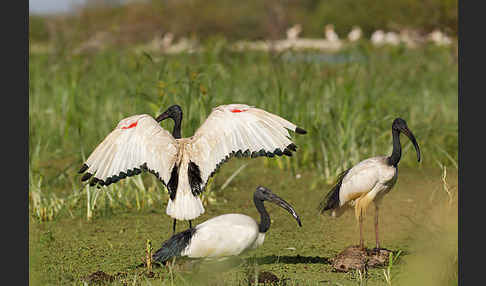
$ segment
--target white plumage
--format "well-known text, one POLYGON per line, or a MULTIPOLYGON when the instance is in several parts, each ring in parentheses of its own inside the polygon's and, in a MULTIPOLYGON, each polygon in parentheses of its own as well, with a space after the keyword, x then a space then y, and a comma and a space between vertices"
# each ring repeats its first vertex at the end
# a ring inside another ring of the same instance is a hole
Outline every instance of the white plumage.
POLYGON ((182 138, 180 134, 182 115, 182 110, 176 104, 155 119, 147 114, 131 116, 120 121, 116 128, 95 148, 79 172, 86 172, 82 179, 84 181, 91 178, 90 185, 108 185, 128 176, 140 174, 144 170, 148 170, 158 177, 168 189, 170 198, 167 208, 167 214, 177 220, 191 220, 204 213, 204 208, 198 195, 203 191, 209 179, 223 162, 234 156, 245 156, 249 157, 283 155, 291 156, 296 147, 290 138, 289 130, 303 134, 307 132, 287 120, 261 109, 242 104, 231 104, 215 107, 204 123, 199 128, 192 137, 182 138), (175 123, 172 135, 160 126, 158 122, 171 117, 175 123))
POLYGON ((93 175, 92 183, 105 182, 114 175, 122 173, 138 172, 132 170, 146 164, 147 169, 156 171, 161 180, 168 182, 170 175, 170 171, 176 160, 176 156, 178 152, 178 143, 169 132, 164 129, 149 115, 144 114, 131 116, 121 120, 116 127, 95 149, 88 158, 85 163, 89 168, 84 170, 93 175))
MULTIPOLYGON (((396 168, 387 164, 387 156, 380 156, 378 157, 373 157, 360 162, 349 170, 343 179, 339 193, 339 206, 341 207, 348 203, 355 207, 356 217, 358 218, 360 213, 365 211, 369 203, 381 199, 394 185, 396 181, 398 172, 396 168)), ((343 213, 335 209, 331 212, 333 216, 339 216, 343 213)))
POLYGON ((269 153, 274 153, 275 149, 279 153, 284 150, 293 143, 290 139, 289 130, 295 131, 298 127, 290 122, 280 117, 260 109, 240 104, 231 104, 222 106, 215 108, 203 124, 190 139, 190 148, 191 160, 200 167, 202 181, 206 182, 219 163, 232 153, 240 151, 244 152, 248 150, 247 156, 262 150, 269 153))
POLYGON ((366 159, 340 174, 336 183, 330 191, 321 202, 319 207, 322 213, 330 209, 332 216, 338 217, 344 213, 349 208, 354 207, 355 215, 359 222, 360 228, 360 247, 364 248, 362 232, 362 220, 368 205, 373 201, 375 206, 375 225, 376 247, 379 250, 378 221, 378 210, 384 195, 388 193, 396 183, 398 175, 398 163, 401 157, 401 146, 399 136, 401 131, 410 138, 417 152, 418 161, 420 161, 420 149, 413 134, 408 128, 404 120, 400 118, 396 118, 392 123, 393 150, 391 156, 379 156, 366 159))
POLYGON ((339 42, 339 37, 335 31, 334 29, 334 25, 333 24, 329 24, 325 26, 325 34, 326 40, 330 41, 331 42, 339 42))
POLYGON ((362 35, 362 31, 360 27, 356 26, 354 26, 348 35, 348 40, 352 42, 354 42, 360 39, 362 35))
POLYGON ((239 255, 244 251, 256 248, 262 244, 266 233, 259 233, 258 223, 252 218, 247 215, 232 213, 218 216, 208 220, 196 226, 196 230, 190 244, 182 251, 181 256, 185 256, 193 258, 204 258, 219 257, 239 255))

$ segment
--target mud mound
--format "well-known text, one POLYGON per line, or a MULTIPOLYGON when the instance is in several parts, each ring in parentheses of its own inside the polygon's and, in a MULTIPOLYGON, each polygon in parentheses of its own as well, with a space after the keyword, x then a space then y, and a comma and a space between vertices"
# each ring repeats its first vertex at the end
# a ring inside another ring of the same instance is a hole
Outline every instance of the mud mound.
POLYGON ((93 283, 100 284, 107 282, 113 282, 115 279, 115 277, 104 272, 100 270, 89 275, 85 276, 83 280, 89 283, 93 283))
MULTIPOLYGON (((262 284, 265 285, 277 285, 277 284, 282 281, 273 273, 268 271, 262 271, 258 273, 258 285, 262 284)), ((254 282, 255 282, 254 277, 253 278, 250 274, 247 278, 249 283, 249 285, 255 285, 254 282)))
POLYGON ((278 283, 280 280, 276 275, 270 272, 266 271, 261 271, 258 276, 258 283, 270 284, 274 283, 278 283))
POLYGON ((389 256, 393 251, 386 249, 381 248, 379 249, 360 249, 359 246, 349 246, 336 256, 335 258, 331 259, 332 263, 333 270, 339 272, 346 272, 357 269, 361 270, 365 270, 369 268, 380 267, 387 265, 388 263, 389 256))
POLYGON ((94 272, 89 275, 86 276, 82 279, 86 282, 90 284, 99 284, 104 285, 109 282, 113 282, 115 279, 120 278, 126 277, 126 273, 120 273, 120 272, 114 275, 110 275, 100 270, 94 272))

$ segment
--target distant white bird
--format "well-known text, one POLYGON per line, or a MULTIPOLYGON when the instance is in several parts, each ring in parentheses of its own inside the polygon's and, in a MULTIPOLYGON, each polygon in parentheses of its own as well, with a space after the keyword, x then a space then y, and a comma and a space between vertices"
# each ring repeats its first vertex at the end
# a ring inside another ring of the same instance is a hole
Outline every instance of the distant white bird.
POLYGON ((194 227, 181 232, 174 235, 163 243, 161 248, 154 253, 152 257, 154 261, 159 261, 165 265, 166 261, 172 257, 183 256, 194 258, 213 258, 240 255, 242 252, 257 248, 263 244, 266 232, 269 230, 271 222, 270 217, 264 206, 264 201, 270 201, 280 206, 286 210, 296 219, 299 226, 302 226, 299 216, 291 205, 268 189, 260 186, 256 188, 253 198, 256 207, 260 215, 260 224, 249 216, 235 213, 221 215, 210 219, 194 227))
POLYGON ((438 45, 448 45, 452 42, 448 36, 440 31, 441 30, 434 30, 433 32, 428 35, 428 40, 438 45))
POLYGON ((393 146, 392 154, 388 157, 384 156, 373 157, 360 162, 356 165, 340 174, 336 183, 331 190, 320 203, 319 208, 322 214, 328 210, 332 210, 332 216, 341 216, 347 208, 354 206, 355 211, 355 215, 359 222, 360 232, 360 248, 364 248, 362 229, 363 216, 368 205, 373 201, 375 206, 375 227, 376 249, 380 248, 378 232, 378 210, 383 198, 393 187, 396 182, 398 174, 398 166, 401 156, 401 146, 399 138, 401 132, 411 139, 417 153, 418 160, 420 163, 420 150, 417 142, 413 134, 408 128, 404 119, 396 118, 393 122, 392 126, 393 146))
POLYGON ((348 35, 348 40, 352 42, 354 42, 360 39, 362 35, 362 31, 359 26, 354 26, 348 35))
POLYGON ((164 35, 162 39, 162 46, 163 48, 167 48, 167 47, 171 46, 172 42, 173 42, 174 36, 172 33, 169 32, 165 34, 164 35))
POLYGON ((180 106, 173 105, 155 119, 147 114, 131 116, 121 120, 116 127, 94 150, 78 172, 85 173, 81 180, 85 181, 91 178, 90 185, 107 186, 129 176, 137 175, 147 170, 154 174, 167 187, 170 197, 166 213, 174 219, 173 229, 175 233, 176 220, 188 220, 191 227, 191 220, 205 212, 199 196, 204 190, 209 179, 223 163, 232 157, 252 157, 265 156, 270 157, 286 155, 292 157, 292 151, 296 151, 296 146, 290 139, 289 130, 305 135, 305 130, 278 116, 261 109, 242 104, 230 104, 216 107, 192 137, 182 138, 181 133, 182 110, 180 106), (175 123, 172 135, 160 126, 160 122, 170 117, 175 123))
POLYGON ((371 37, 371 42, 375 45, 382 45, 384 43, 385 39, 385 34, 382 30, 378 30, 374 32, 371 37))
POLYGON ((287 37, 287 39, 292 40, 293 40, 297 39, 299 35, 302 30, 302 29, 300 24, 297 24, 293 26, 286 31, 287 37))
POLYGON ((334 25, 330 24, 329 24, 325 26, 325 34, 326 40, 330 41, 331 42, 340 42, 339 37, 335 31, 334 30, 334 25))

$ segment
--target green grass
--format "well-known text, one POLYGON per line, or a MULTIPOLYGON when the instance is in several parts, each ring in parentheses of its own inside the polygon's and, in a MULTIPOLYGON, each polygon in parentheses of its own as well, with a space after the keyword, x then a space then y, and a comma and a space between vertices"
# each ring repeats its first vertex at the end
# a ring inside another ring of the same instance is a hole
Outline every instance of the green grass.
MULTIPOLYGON (((457 172, 458 142, 457 62, 451 49, 431 46, 411 50, 403 47, 372 48, 365 43, 342 51, 329 60, 316 52, 269 54, 253 52, 232 53, 223 46, 201 54, 159 55, 138 54, 128 49, 88 55, 52 54, 31 54, 29 58, 29 244, 31 279, 52 284, 79 284, 82 277, 100 269, 111 274, 122 272, 134 275, 141 269, 132 268, 143 256, 146 240, 151 239, 155 249, 168 235, 170 221, 164 212, 168 197, 154 177, 147 175, 121 182, 104 190, 83 188, 77 171, 90 153, 116 125, 120 119, 135 114, 145 113, 156 116, 171 104, 180 104, 184 111, 183 136, 191 136, 215 106, 230 103, 244 103, 260 107, 284 117, 306 129, 308 134, 294 137, 299 150, 292 158, 255 159, 221 192, 217 192, 225 182, 243 163, 238 159, 226 164, 215 177, 203 199, 211 205, 197 222, 227 212, 237 211, 257 216, 248 194, 259 184, 265 185, 292 202, 303 212, 305 233, 295 231, 296 227, 288 216, 275 209, 270 213, 277 218, 262 249, 248 254, 246 258, 255 257, 263 269, 292 278, 295 283, 315 285, 317 279, 341 281, 342 285, 357 285, 354 274, 330 273, 330 265, 321 263, 291 263, 296 256, 328 258, 357 239, 352 217, 346 218, 347 223, 318 218, 316 210, 317 202, 329 189, 329 185, 339 172, 368 157, 391 154, 391 123, 396 116, 404 118, 415 135, 422 151, 423 161, 418 164, 411 143, 402 136, 404 147, 400 168, 406 170, 414 169, 422 178, 420 184, 430 190, 442 185, 438 165, 445 165, 452 176, 457 172), (290 246, 297 247, 299 252, 283 249, 290 246), (302 179, 293 179, 301 173, 302 179)), ((411 219, 416 222, 427 215, 425 204, 447 194, 418 190, 410 176, 405 191, 424 199, 415 210, 398 208, 395 212, 414 214, 411 219), (433 200, 428 197, 437 193, 433 200)), ((384 234, 387 247, 409 251, 414 248, 414 236, 407 232, 414 228, 410 225, 384 234)), ((222 277, 226 281, 244 281, 243 275, 254 267, 249 264, 225 273, 222 277)), ((382 270, 372 272, 371 282, 386 284, 382 270)), ((173 271, 178 283, 189 277, 184 271, 173 271)), ((392 282, 396 272, 405 273, 399 262, 391 271, 392 282)), ((397 213, 385 213, 389 229, 397 213)), ((159 268, 155 271, 164 277, 160 282, 170 285, 165 279, 169 274, 159 268)), ((172 123, 167 121, 161 125, 171 131, 172 123)), ((397 189, 405 179, 401 172, 397 189)), ((407 207, 400 196, 397 205, 407 207)), ((407 223, 407 218, 398 217, 402 225, 407 223)), ((408 256, 402 252, 399 260, 408 256)))
MULTIPOLYGON (((255 271, 255 261, 257 271, 270 271, 281 279, 289 278, 288 285, 322 285, 323 281, 328 281, 328 285, 359 285, 357 273, 333 273, 328 260, 347 246, 358 243, 359 231, 352 211, 338 219, 318 214, 317 203, 330 188, 323 183, 315 189, 311 188, 313 176, 312 172, 302 172, 299 180, 288 171, 282 171, 275 167, 265 169, 262 158, 249 161, 249 167, 237 176, 224 191, 213 190, 218 202, 206 206, 206 213, 195 220, 197 224, 217 215, 234 212, 246 214, 258 219, 258 214, 251 200, 252 193, 256 185, 268 186, 294 206, 302 219, 302 228, 298 227, 295 221, 287 212, 270 203, 265 204, 273 222, 262 246, 237 258, 218 264, 202 262, 199 273, 189 259, 178 259, 173 269, 154 267, 155 278, 146 278, 144 267, 137 267, 144 259, 147 238, 151 240, 154 249, 158 249, 164 240, 170 238, 172 222, 165 213, 166 202, 139 210, 133 209, 95 216, 90 222, 83 217, 63 218, 41 223, 31 217, 29 225, 29 248, 31 285, 81 285, 84 277, 100 270, 110 275, 123 274, 112 285, 120 285, 124 281, 131 285, 134 279, 139 282, 134 285, 172 285, 171 269, 175 285, 247 285, 247 276, 255 271)), ((401 171, 396 187, 385 198, 380 214, 381 237, 383 247, 402 252, 389 271, 392 285, 453 285, 454 278, 457 284, 457 200, 450 206, 447 194, 442 189, 441 175, 438 170, 407 168, 401 171)), ((373 208, 369 208, 364 224, 365 246, 374 247, 373 208)), ((370 269, 362 285, 388 285, 382 269, 370 269)), ((242 162, 232 160, 215 179, 214 185, 219 186, 242 162)), ((457 194, 457 175, 448 174, 447 180, 453 191, 457 194)), ((186 222, 178 224, 178 231, 188 228, 186 222)))
MULTIPOLYGON (((171 104, 180 104, 184 111, 183 136, 191 136, 215 106, 230 103, 247 103, 280 115, 309 131, 305 136, 295 137, 301 155, 293 159, 271 160, 272 164, 280 164, 295 171, 301 168, 311 169, 329 182, 342 170, 369 156, 391 153, 391 123, 395 117, 403 117, 416 136, 424 155, 422 166, 436 166, 436 160, 448 165, 457 165, 458 104, 457 99, 457 67, 450 50, 431 46, 418 50, 408 50, 403 48, 375 49, 360 47, 342 52, 342 58, 358 59, 350 62, 308 62, 294 54, 275 56, 259 53, 231 53, 223 50, 201 54, 170 56, 148 56, 127 51, 114 51, 88 56, 67 56, 31 55, 29 65, 29 166, 32 177, 43 176, 50 189, 63 192, 79 187, 75 171, 94 148, 116 125, 119 120, 130 115, 144 113, 156 116, 171 104)), ((405 149, 401 165, 415 165, 416 158, 407 155, 412 144, 403 138, 405 149)), ((170 130, 172 123, 166 121, 162 125, 170 130)))

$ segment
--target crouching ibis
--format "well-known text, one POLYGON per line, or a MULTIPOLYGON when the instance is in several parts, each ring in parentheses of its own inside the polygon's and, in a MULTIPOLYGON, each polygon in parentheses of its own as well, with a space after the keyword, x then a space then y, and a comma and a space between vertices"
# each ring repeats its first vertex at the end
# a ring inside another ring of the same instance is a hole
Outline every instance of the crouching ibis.
POLYGON ((321 213, 330 210, 332 215, 336 217, 342 215, 345 210, 354 206, 355 215, 359 222, 360 234, 360 248, 364 250, 364 244, 362 230, 363 215, 369 204, 373 201, 375 206, 375 227, 376 249, 380 250, 380 245, 378 231, 378 211, 384 196, 392 189, 396 182, 398 174, 398 164, 401 158, 400 132, 404 133, 410 139, 414 146, 417 154, 418 161, 420 162, 420 151, 419 146, 413 134, 409 129, 405 121, 400 118, 396 118, 392 124, 393 150, 390 156, 381 156, 369 158, 360 162, 356 165, 340 174, 336 183, 328 194, 324 197, 319 206, 321 213))
POLYGON ((246 215, 233 213, 221 215, 210 219, 194 227, 181 232, 174 235, 163 243, 161 248, 156 251, 153 255, 153 260, 160 262, 165 265, 166 261, 172 257, 180 256, 184 256, 192 258, 214 258, 238 255, 245 251, 257 248, 264 242, 265 234, 269 229, 271 221, 269 215, 264 206, 264 201, 269 201, 274 203, 285 209, 296 219, 299 226, 302 226, 301 221, 299 216, 291 205, 268 189, 264 187, 257 187, 253 197, 254 203, 260 215, 260 223, 246 215))
POLYGON ((297 147, 290 139, 289 130, 304 135, 306 131, 285 119, 261 109, 242 104, 231 104, 215 107, 206 120, 199 128, 192 137, 182 138, 181 132, 182 110, 180 106, 173 105, 155 119, 147 114, 131 116, 121 120, 116 127, 94 150, 78 172, 85 173, 81 180, 88 181, 91 186, 107 186, 129 176, 137 175, 144 171, 150 171, 167 187, 170 199, 165 212, 174 219, 173 230, 175 234, 176 220, 188 220, 191 228, 191 221, 205 212, 199 196, 204 191, 208 181, 222 164, 232 157, 252 157, 265 156, 270 157, 286 155, 290 157, 297 147), (172 135, 161 127, 159 123, 170 117, 174 122, 172 135))

